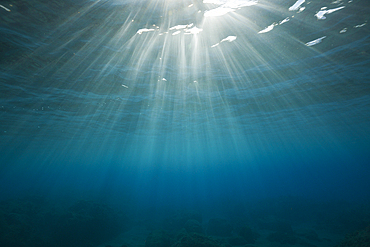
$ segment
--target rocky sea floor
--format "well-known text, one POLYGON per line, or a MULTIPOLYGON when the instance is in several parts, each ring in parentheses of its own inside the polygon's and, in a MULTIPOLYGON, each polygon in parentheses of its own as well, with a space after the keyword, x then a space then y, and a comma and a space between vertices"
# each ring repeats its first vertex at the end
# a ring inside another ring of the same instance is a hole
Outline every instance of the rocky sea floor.
POLYGON ((311 247, 318 247, 335 246, 340 247, 353 246, 362 247, 369 246, 370 236, 370 208, 368 203, 359 204, 339 202, 313 203, 305 199, 293 197, 284 197, 259 201, 252 203, 229 203, 222 210, 204 206, 197 209, 191 208, 178 208, 168 205, 161 208, 140 207, 132 205, 109 204, 94 200, 83 200, 65 201, 51 200, 40 197, 26 197, 28 198, 3 200, 0 204, 0 237, 1 247, 16 246, 99 247, 191 247, 229 247, 233 246, 256 247, 304 246, 311 247))
MULTIPOLYGON (((259 229, 254 232, 258 234, 252 241, 244 238, 237 232, 233 232, 228 236, 223 237, 201 233, 199 235, 205 237, 201 239, 197 238, 198 233, 189 233, 188 237, 195 240, 191 243, 184 243, 184 237, 181 231, 171 234, 167 231, 149 229, 145 224, 137 224, 128 231, 121 234, 116 238, 98 247, 127 247, 131 246, 146 247, 151 246, 155 247, 164 246, 218 246, 229 247, 233 246, 256 247, 272 247, 295 246, 320 247, 335 246, 360 246, 365 247, 370 239, 370 235, 359 241, 348 241, 350 234, 346 234, 333 231, 329 229, 320 229, 320 227, 313 225, 306 224, 297 225, 289 231, 276 229, 274 230, 259 229), (153 235, 157 235, 157 238, 153 238, 153 235), (167 239, 173 239, 170 241, 167 239)), ((364 230, 352 232, 352 235, 364 232, 364 230)))

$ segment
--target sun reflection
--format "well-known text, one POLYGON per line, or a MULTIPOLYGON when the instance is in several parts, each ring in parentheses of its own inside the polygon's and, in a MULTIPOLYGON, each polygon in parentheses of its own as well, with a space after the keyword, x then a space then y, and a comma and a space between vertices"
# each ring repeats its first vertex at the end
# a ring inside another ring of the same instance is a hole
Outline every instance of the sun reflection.
MULTIPOLYGON (((191 81, 198 80, 197 77, 203 77, 202 71, 212 69, 212 65, 206 62, 213 63, 209 56, 216 56, 209 49, 217 46, 224 41, 232 42, 236 39, 237 35, 225 35, 225 33, 229 33, 238 28, 232 28, 228 30, 229 24, 226 22, 230 22, 231 26, 241 26, 245 27, 245 23, 239 23, 234 19, 225 16, 227 13, 236 11, 242 8, 256 5, 258 1, 197 1, 186 3, 175 4, 171 1, 150 1, 150 6, 162 6, 152 12, 148 19, 147 24, 138 29, 136 33, 142 37, 132 37, 135 43, 145 42, 146 46, 143 50, 140 47, 135 50, 132 63, 140 66, 154 57, 159 57, 160 63, 159 69, 167 68, 174 69, 178 75, 176 83, 187 83, 187 77, 191 81), (222 17, 227 20, 218 21, 213 18, 222 17), (151 18, 156 20, 155 25, 150 22, 151 18), (160 53, 160 55, 153 55, 156 53, 160 53)), ((164 69, 159 77, 165 77, 164 73, 166 69, 164 69)))

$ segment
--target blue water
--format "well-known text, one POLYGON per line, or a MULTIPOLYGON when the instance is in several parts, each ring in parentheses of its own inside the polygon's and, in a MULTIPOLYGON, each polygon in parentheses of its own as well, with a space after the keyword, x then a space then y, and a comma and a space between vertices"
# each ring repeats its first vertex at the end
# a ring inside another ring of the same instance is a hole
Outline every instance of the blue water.
MULTIPOLYGON (((370 194, 370 45, 369 3, 364 0, 342 1, 203 1, 126 1, 122 0, 100 1, 4 1, 0 3, 0 199, 5 202, 30 196, 41 197, 68 205, 83 199, 123 207, 132 218, 150 218, 171 210, 197 209, 203 216, 203 225, 212 217, 230 218, 236 207, 265 204, 264 212, 274 212, 273 204, 279 202, 289 208, 289 203, 316 203, 330 206, 330 212, 339 201, 350 205, 369 204, 370 194)), ((346 232, 367 226, 362 222, 357 228, 352 224, 346 232)), ((333 246, 339 238, 331 243, 316 243, 316 246, 333 246)), ((370 216, 357 216, 370 225, 370 216)), ((263 231, 261 227, 249 222, 253 229, 263 231)), ((85 246, 81 241, 65 246, 85 246)), ((305 215, 306 209, 301 208, 296 215, 305 215)), ((256 246, 266 246, 260 239, 256 246)), ((145 246, 137 243, 127 246, 145 246)))

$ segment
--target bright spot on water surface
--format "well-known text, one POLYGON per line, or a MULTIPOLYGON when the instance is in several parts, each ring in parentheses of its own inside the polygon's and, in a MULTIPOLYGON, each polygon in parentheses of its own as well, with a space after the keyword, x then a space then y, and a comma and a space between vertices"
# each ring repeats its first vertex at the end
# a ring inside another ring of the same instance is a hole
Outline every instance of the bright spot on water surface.
POLYGON ((10 12, 11 10, 0 4, 0 8, 4 9, 6 11, 10 12))
POLYGON ((290 7, 289 6, 289 11, 295 11, 299 9, 301 5, 306 1, 304 0, 298 0, 295 4, 290 7))
POLYGON ((311 46, 321 43, 324 38, 326 38, 326 36, 322 36, 324 37, 321 37, 312 41, 306 43, 307 46, 311 46))
POLYGON ((322 10, 321 10, 316 14, 314 15, 318 18, 316 19, 322 19, 320 20, 326 19, 325 15, 328 14, 332 13, 341 9, 345 8, 345 6, 341 6, 343 7, 340 7, 333 9, 326 10, 326 7, 323 7, 322 10))

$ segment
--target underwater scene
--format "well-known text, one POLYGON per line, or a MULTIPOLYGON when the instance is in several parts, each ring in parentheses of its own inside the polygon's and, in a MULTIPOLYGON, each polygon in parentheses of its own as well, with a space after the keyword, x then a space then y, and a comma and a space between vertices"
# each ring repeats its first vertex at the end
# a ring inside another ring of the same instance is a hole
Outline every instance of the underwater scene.
POLYGON ((370 1, 364 0, 0 0, 0 247, 235 247, 370 247, 370 1))

